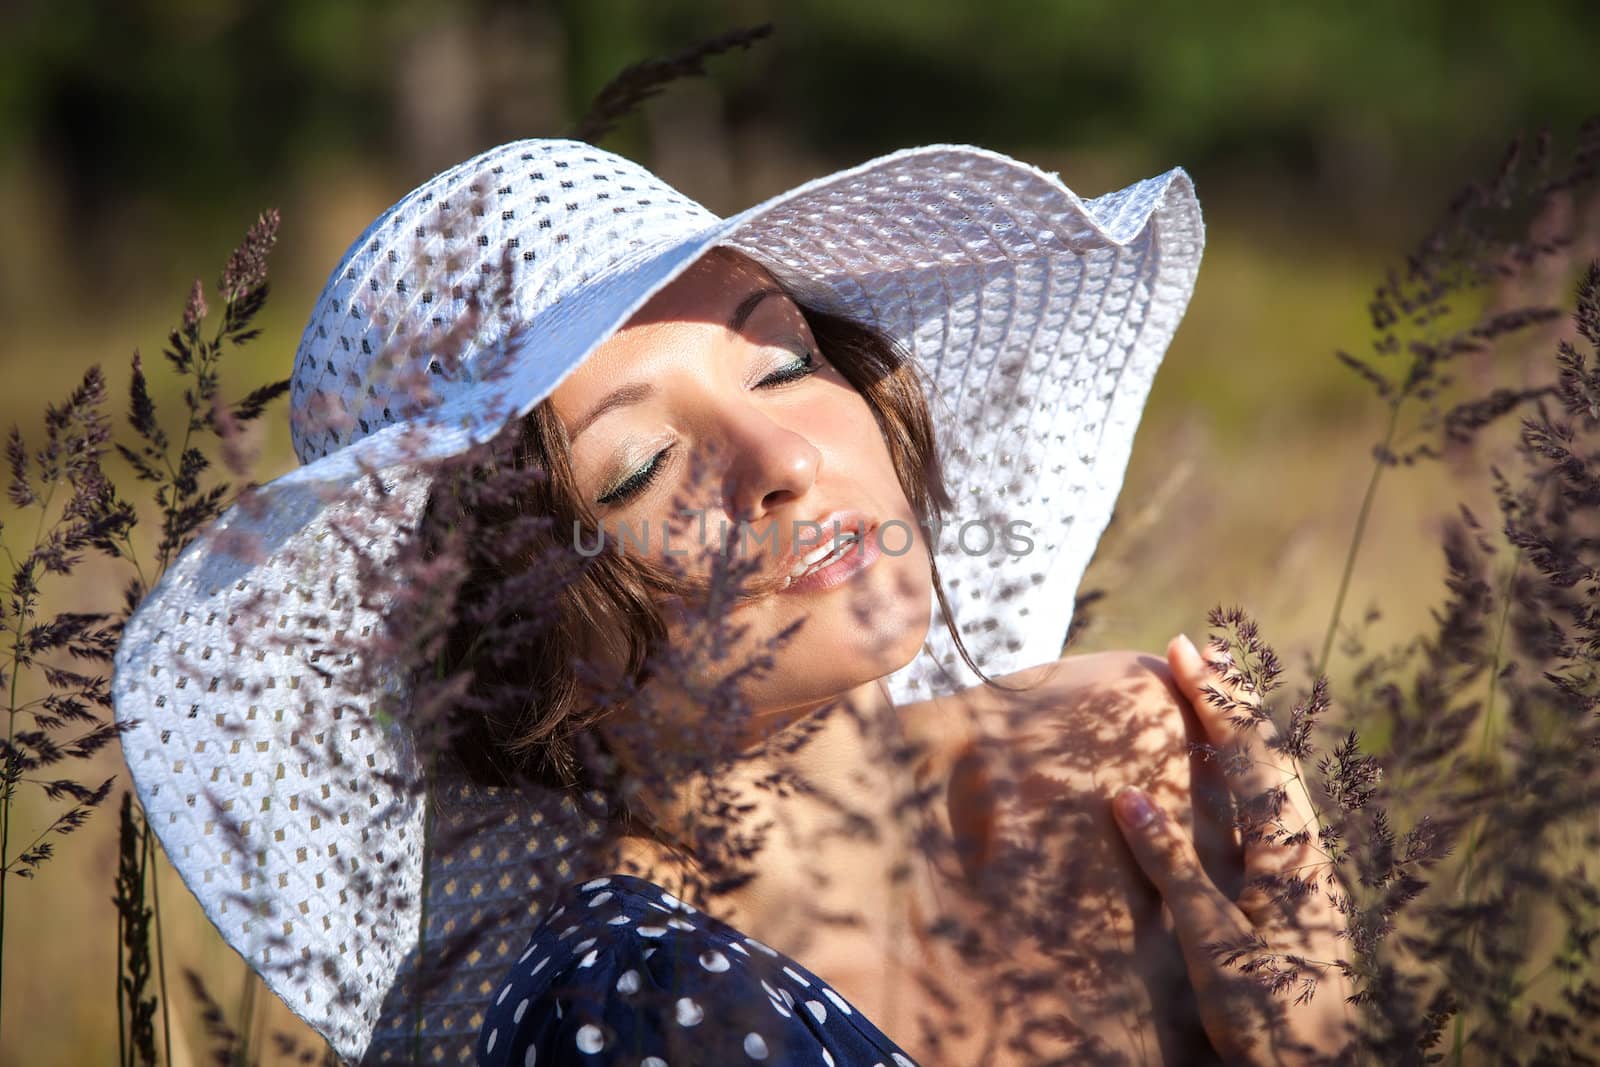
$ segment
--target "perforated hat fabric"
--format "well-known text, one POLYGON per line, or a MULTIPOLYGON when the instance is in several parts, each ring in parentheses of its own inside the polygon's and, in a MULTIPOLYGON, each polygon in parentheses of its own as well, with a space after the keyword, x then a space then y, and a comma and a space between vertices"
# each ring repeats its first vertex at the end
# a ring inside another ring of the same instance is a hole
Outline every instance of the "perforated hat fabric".
MULTIPOLYGON (((935 550, 958 627, 978 664, 997 675, 1057 657, 1072 613, 1075 589, 1112 511, 1152 379, 1192 293, 1204 239, 1199 205, 1181 169, 1084 202, 1051 174, 981 148, 938 145, 898 152, 802 186, 722 220, 632 162, 579 142, 536 140, 502 145, 433 178, 386 211, 351 246, 316 303, 294 361, 290 421, 300 466, 239 502, 179 558, 128 622, 113 683, 118 719, 143 722, 123 738, 126 756, 147 815, 171 859, 226 939, 349 1061, 467 1062, 482 1018, 483 998, 534 925, 576 839, 599 826, 575 803, 559 830, 527 798, 442 781, 430 806, 391 784, 420 770, 406 737, 377 707, 404 692, 361 692, 359 638, 379 629, 384 606, 369 579, 428 498, 427 461, 458 455, 529 411, 651 296, 715 245, 753 257, 809 303, 874 325, 907 347, 923 369, 953 512, 935 550), (397 996, 397 978, 465 928, 490 931, 448 966, 449 980, 415 1004, 397 996), (1026 522, 1027 552, 982 545, 1014 519, 1026 522), (487 314, 477 294, 485 284, 504 294, 503 314, 487 314), (466 329, 465 346, 443 339, 466 329), (449 826, 473 830, 457 843, 449 826)), ((932 604, 928 648, 887 680, 897 702, 921 699, 974 684, 932 604)))

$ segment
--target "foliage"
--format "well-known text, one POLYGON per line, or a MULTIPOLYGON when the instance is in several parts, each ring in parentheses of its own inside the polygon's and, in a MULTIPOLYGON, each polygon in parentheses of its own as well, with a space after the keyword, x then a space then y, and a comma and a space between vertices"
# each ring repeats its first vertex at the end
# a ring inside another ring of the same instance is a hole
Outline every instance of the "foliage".
POLYGON ((1547 211, 1555 200, 1591 182, 1600 166, 1600 120, 1591 120, 1583 126, 1569 162, 1553 175, 1549 134, 1540 136, 1529 153, 1519 138, 1506 152, 1496 174, 1487 182, 1474 182, 1455 197, 1443 219, 1405 256, 1404 268, 1392 268, 1375 288, 1368 307, 1373 335, 1370 357, 1338 352, 1336 358, 1371 386, 1389 415, 1383 438, 1373 447, 1374 468, 1357 516, 1349 553, 1316 669, 1326 669, 1341 618, 1346 592, 1381 478, 1387 469, 1440 457, 1446 449, 1466 446, 1494 422, 1544 395, 1548 388, 1495 388, 1486 395, 1461 396, 1454 369, 1465 357, 1514 342, 1533 328, 1559 317, 1559 310, 1549 306, 1489 302, 1474 309, 1474 299, 1516 297, 1510 282, 1563 252, 1567 241, 1533 231, 1530 211, 1547 211))
POLYGON ((119 1023, 124 1030, 118 1036, 127 1038, 119 1061, 128 1067, 154 1067, 156 1056, 154 1021, 158 998, 146 994, 152 971, 152 941, 150 927, 153 910, 145 905, 149 849, 131 794, 124 792, 121 808, 119 863, 114 901, 119 915, 119 1023))
POLYGON ((1150 4, 1133 17, 1109 0, 1044 5, 1014 0, 975 5, 956 0, 892 6, 825 0, 800 6, 569 0, 534 6, 413 0, 382 6, 312 0, 193 9, 171 1, 138 6, 21 4, 0 35, 0 156, 41 161, 93 218, 110 218, 125 191, 163 190, 193 200, 231 190, 230 211, 278 188, 295 163, 345 152, 393 160, 407 152, 408 89, 456 54, 479 58, 441 93, 460 106, 446 120, 492 143, 525 133, 528 96, 566 97, 550 128, 566 128, 614 71, 640 55, 667 55, 738 20, 781 19, 782 49, 755 70, 722 75, 739 119, 759 121, 844 155, 918 141, 958 141, 1009 147, 1132 144, 1207 170, 1247 157, 1364 197, 1374 185, 1347 177, 1367 160, 1389 197, 1405 188, 1384 171, 1390 160, 1412 165, 1496 148, 1497 131, 1537 122, 1577 122, 1597 32, 1582 3, 1561 0, 1472 19, 1444 0, 1416 0, 1399 9, 1381 5, 1150 4))
MULTIPOLYGON (((256 338, 253 322, 268 296, 267 262, 279 225, 276 211, 263 214, 229 258, 216 285, 223 312, 214 335, 202 332, 209 312, 203 284, 196 279, 165 351, 169 366, 187 384, 178 427, 166 427, 158 416, 138 351, 132 356, 128 417, 131 440, 115 441, 105 379, 96 365, 64 402, 45 411, 43 445, 31 451, 20 428, 14 426, 7 441, 8 499, 15 510, 0 543, 11 571, 0 609, 0 630, 7 646, 0 681, 7 691, 8 732, 0 748, 0 974, 3 978, 8 876, 31 877, 53 854, 53 838, 76 831, 112 790, 114 776, 92 786, 64 776, 62 765, 89 760, 135 723, 102 718, 111 707, 108 678, 82 669, 110 663, 124 622, 170 562, 227 504, 233 489, 214 478, 201 440, 212 439, 232 472, 242 475, 249 461, 241 431, 288 389, 287 380, 258 388, 230 407, 221 398, 219 367, 224 354, 256 338), (85 562, 89 550, 132 569, 120 613, 64 611, 40 618, 45 581, 66 582, 85 562), (135 543, 138 509, 122 495, 103 465, 112 450, 130 465, 136 480, 148 484, 161 523, 151 559, 135 543), (15 850, 9 837, 18 791, 23 785, 37 786, 47 802, 73 802, 27 844, 15 850), (31 532, 17 520, 30 512, 35 516, 31 532)), ((144 1063, 154 1057, 151 1018, 156 1000, 143 997, 150 970, 149 923, 142 906, 151 845, 150 828, 131 812, 125 797, 116 896, 127 971, 119 975, 119 1008, 128 1007, 132 1050, 144 1063)))
MULTIPOLYGON (((1324 746, 1312 746, 1309 725, 1329 714, 1327 683, 1320 676, 1305 699, 1276 720, 1291 754, 1303 762, 1316 756, 1323 804, 1319 841, 1339 879, 1322 883, 1346 911, 1363 1022, 1360 1047, 1373 1063, 1423 1063, 1448 1053, 1453 1062, 1586 1062, 1600 1044, 1600 1007, 1594 998, 1598 891, 1586 857, 1597 842, 1592 817, 1600 792, 1600 723, 1595 714, 1597 537, 1594 487, 1600 471, 1593 369, 1600 318, 1600 262, 1587 265, 1577 286, 1573 340, 1527 340, 1528 327, 1553 319, 1550 308, 1503 306, 1533 266, 1566 253, 1571 236, 1547 227, 1550 206, 1585 190, 1600 161, 1600 121, 1584 127, 1569 165, 1553 175, 1544 139, 1526 160, 1515 145, 1493 181, 1468 188, 1439 227, 1379 287, 1373 301, 1374 359, 1339 358, 1370 383, 1391 414, 1386 435, 1374 451, 1377 473, 1468 444, 1496 418, 1524 409, 1513 472, 1494 470, 1492 488, 1502 518, 1498 538, 1465 507, 1442 531, 1448 596, 1434 614, 1435 629, 1398 648, 1367 655, 1353 630, 1346 647, 1358 660, 1340 734, 1324 746), (1517 352, 1530 344, 1549 345, 1544 385, 1441 403, 1452 384, 1451 361, 1470 351, 1517 352), (1351 724, 1388 740, 1381 755, 1367 754, 1351 724), (1498 288, 1474 311, 1467 300, 1475 286, 1498 288), (1404 405, 1422 411, 1413 428, 1397 430, 1404 405)), ((1279 667, 1246 618, 1235 612, 1215 618, 1235 673, 1264 695, 1277 685, 1279 667)), ((1268 820, 1260 833, 1294 832, 1268 820)))
POLYGON ((617 121, 634 112, 671 82, 681 78, 706 75, 705 60, 737 47, 746 49, 771 33, 771 24, 745 29, 734 30, 671 57, 648 60, 629 66, 604 86, 572 135, 575 139, 596 143, 614 128, 617 121))
MULTIPOLYGON (((1241 837, 1291 844, 1314 836, 1325 862, 1314 871, 1257 879, 1289 921, 1306 893, 1326 893, 1346 917, 1359 1025, 1360 1062, 1416 1065, 1437 1060, 1447 1039, 1451 1061, 1513 1063, 1586 1062, 1600 1044, 1595 945, 1600 935, 1600 895, 1588 862, 1600 840, 1592 821, 1600 795, 1600 617, 1593 605, 1600 588, 1600 530, 1595 526, 1600 482, 1600 264, 1589 264, 1579 285, 1573 322, 1588 352, 1563 339, 1555 345, 1555 380, 1521 424, 1518 476, 1496 476, 1503 545, 1466 510, 1446 528, 1443 547, 1451 595, 1436 613, 1437 630, 1401 649, 1368 657, 1356 670, 1356 697, 1327 741, 1318 736, 1333 707, 1323 675, 1287 710, 1277 700, 1284 668, 1242 609, 1213 612, 1213 665, 1236 698, 1213 686, 1207 698, 1242 728, 1274 723, 1273 750, 1304 768, 1315 766, 1316 827, 1291 826, 1282 817, 1282 788, 1236 803, 1232 823, 1241 837), (1382 758, 1365 751, 1353 721, 1392 739, 1382 758), (1509 547, 1517 558, 1497 577, 1491 561, 1509 547)), ((1259 942, 1213 946, 1227 964, 1298 1000, 1314 996, 1325 964, 1272 952, 1259 942)), ((1253 758, 1246 743, 1227 751, 1197 746, 1232 774, 1243 774, 1253 758)))

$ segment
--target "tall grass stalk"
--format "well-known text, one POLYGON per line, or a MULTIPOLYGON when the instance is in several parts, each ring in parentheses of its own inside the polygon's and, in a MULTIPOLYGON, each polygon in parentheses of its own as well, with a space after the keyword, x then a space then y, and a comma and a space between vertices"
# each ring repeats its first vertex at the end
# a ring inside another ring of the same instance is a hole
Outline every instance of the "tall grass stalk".
MULTIPOLYGON (((153 568, 147 572, 126 531, 112 552, 133 566, 135 577, 126 597, 129 612, 204 525, 222 513, 232 486, 224 482, 205 483, 202 477, 213 465, 196 443, 204 435, 215 439, 230 474, 244 475, 248 461, 238 439, 243 425, 261 416, 270 402, 288 390, 284 380, 259 388, 231 407, 221 402, 220 365, 227 351, 244 346, 259 334, 252 324, 268 296, 267 261, 276 240, 280 219, 274 210, 263 213, 229 257, 216 286, 223 306, 214 334, 207 338, 201 333, 210 312, 202 282, 196 278, 185 304, 179 326, 170 331, 164 356, 185 382, 182 431, 176 450, 158 418, 138 352, 133 356, 129 419, 136 440, 116 447, 140 480, 151 484, 161 523, 153 568)), ((166 979, 155 839, 146 821, 141 842, 142 863, 150 878, 158 988, 166 1062, 171 1063, 170 999, 166 979)), ((243 964, 247 1008, 253 1004, 253 972, 243 964)), ((241 1039, 248 1046, 249 1026, 244 1026, 241 1039)))
POLYGON ((1489 300, 1472 314, 1456 306, 1459 300, 1481 299, 1484 291, 1504 293, 1563 251, 1567 242, 1534 234, 1553 196, 1591 179, 1588 145, 1580 144, 1567 168, 1552 177, 1548 134, 1539 136, 1529 153, 1520 137, 1509 146, 1496 173, 1486 181, 1474 183, 1458 194, 1441 220, 1404 256, 1404 269, 1393 268, 1375 288, 1370 300, 1371 354, 1363 359, 1339 350, 1336 358, 1370 385, 1390 412, 1382 436, 1373 450, 1374 464, 1358 513, 1313 675, 1327 672, 1347 596, 1384 470, 1442 456, 1444 448, 1472 443, 1483 429, 1549 393, 1549 389, 1500 389, 1446 406, 1443 400, 1453 385, 1452 366, 1461 355, 1480 351, 1560 316, 1554 307, 1531 304, 1502 309, 1489 300), (1405 428, 1401 415, 1420 406, 1416 427, 1405 428), (1422 443, 1401 451, 1403 437, 1423 437, 1422 443))
POLYGON ((234 1062, 241 1067, 247 1067, 250 1063, 250 1053, 255 1024, 257 993, 259 981, 254 971, 246 964, 244 971, 238 1014, 239 1024, 237 1028, 238 1043, 234 1053, 234 1062))
MULTIPOLYGON (((3 990, 8 891, 11 860, 10 833, 12 806, 21 774, 21 755, 15 745, 17 720, 21 709, 19 702, 19 684, 25 659, 24 636, 32 623, 34 598, 30 590, 17 588, 18 582, 15 578, 4 592, 14 603, 15 619, 12 635, 11 666, 8 689, 8 707, 7 742, 0 770, 0 1035, 4 1035, 3 990)), ((44 514, 54 490, 52 484, 47 491, 29 553, 29 559, 37 552, 43 531, 44 514)), ((19 577, 25 573, 10 551, 5 550, 8 572, 19 577)))
MULTIPOLYGON (((3 982, 5 967, 5 940, 7 909, 7 888, 9 880, 9 836, 11 809, 16 780, 20 772, 16 764, 15 747, 15 729, 17 714, 17 678, 20 672, 14 668, 9 689, 7 745, 4 764, 0 768, 0 1035, 4 1035, 3 998, 3 982)), ((19 624, 13 646, 13 665, 20 659, 23 627, 19 624)))
MULTIPOLYGON (((1497 780, 1501 761, 1489 759, 1494 729, 1496 698, 1500 685, 1500 671, 1505 648, 1506 631, 1510 619, 1515 583, 1523 561, 1524 549, 1519 548, 1507 578, 1488 673, 1480 748, 1480 760, 1486 768, 1492 766, 1497 780)), ((1486 814, 1480 811, 1473 819, 1456 884, 1455 896, 1459 903, 1469 904, 1472 896, 1474 868, 1486 814)), ((1464 1062, 1466 1017, 1459 1013, 1454 1020, 1452 1060, 1458 1067, 1464 1062)), ((1474 926, 1469 930, 1465 951, 1470 956, 1477 950, 1478 928, 1474 926)))
POLYGON ((1398 400, 1390 405, 1390 418, 1377 452, 1372 471, 1357 515, 1321 648, 1312 672, 1313 676, 1321 676, 1326 673, 1349 587, 1364 538, 1381 478, 1388 465, 1382 457, 1391 454, 1399 423, 1401 405, 1398 400))
POLYGON ((160 880, 159 855, 148 819, 144 822, 143 847, 147 867, 150 871, 148 882, 151 894, 157 966, 157 988, 162 1022, 164 1059, 167 1067, 172 1067, 172 1047, 170 1017, 170 999, 168 993, 164 954, 164 941, 159 886, 160 880))
MULTIPOLYGON (((63 403, 45 408, 42 443, 33 448, 16 426, 5 442, 7 519, 33 511, 31 542, 13 546, 0 537, 0 553, 7 565, 6 584, 0 588, 0 627, 6 635, 0 680, 7 692, 7 723, 0 758, 0 999, 4 989, 5 943, 13 876, 31 878, 54 856, 54 840, 77 830, 112 789, 115 775, 94 787, 61 775, 60 765, 89 760, 129 727, 108 715, 112 703, 108 673, 91 673, 81 665, 110 666, 125 619, 166 566, 225 507, 231 488, 207 474, 214 465, 198 445, 210 436, 231 474, 243 475, 249 460, 239 432, 288 389, 286 380, 255 390, 231 406, 220 401, 219 366, 225 354, 257 336, 252 323, 267 297, 266 264, 279 225, 276 212, 265 212, 251 228, 220 274, 221 320, 211 337, 200 335, 208 313, 203 284, 196 281, 184 306, 180 325, 169 333, 165 357, 184 382, 181 431, 170 434, 159 419, 137 350, 132 359, 128 421, 133 441, 115 441, 106 382, 98 366, 91 367, 63 403), (125 590, 121 614, 42 610, 42 583, 70 579, 89 549, 130 566, 133 575, 125 590), (139 515, 104 471, 103 458, 114 449, 131 465, 136 479, 152 484, 160 525, 153 569, 146 566, 131 534, 139 515), (17 848, 10 833, 22 784, 38 788, 47 800, 72 802, 25 845, 17 848), (42 695, 25 700, 24 671, 40 678, 42 695)), ((119 919, 117 997, 122 1061, 150 1066, 155 1061, 153 1013, 159 999, 170 1064, 171 1036, 157 889, 145 885, 156 870, 153 834, 129 793, 124 800, 119 862, 114 882, 119 919), (154 961, 157 991, 145 996, 154 961)))
MULTIPOLYGON (((1393 717, 1390 743, 1399 773, 1423 771, 1421 785, 1400 791, 1397 777, 1382 794, 1412 807, 1416 787, 1438 792, 1430 799, 1458 808, 1470 831, 1452 882, 1425 896, 1423 934, 1384 947, 1402 909, 1427 891, 1426 861, 1396 879, 1397 863, 1446 855, 1457 828, 1446 811, 1441 835, 1425 828, 1426 815, 1401 844, 1381 808, 1335 833, 1363 833, 1373 854, 1358 857, 1346 893, 1368 899, 1349 910, 1365 985, 1358 999, 1374 1007, 1367 1048, 1381 1062, 1466 1061, 1468 1046, 1490 1053, 1520 1029, 1512 1008, 1533 982, 1557 966, 1557 959, 1528 979, 1531 945, 1507 949, 1505 931, 1484 927, 1488 914, 1503 914, 1509 930, 1526 912, 1578 884, 1541 869, 1560 860, 1537 843, 1545 828, 1518 842, 1495 830, 1498 888, 1478 890, 1490 820, 1503 813, 1504 767, 1493 755, 1502 717, 1524 723, 1541 695, 1524 683, 1505 697, 1514 706, 1502 713, 1500 688, 1512 684, 1508 660, 1513 629, 1523 655, 1536 656, 1563 632, 1554 615, 1530 620, 1532 596, 1517 596, 1530 543, 1538 550, 1541 576, 1560 587, 1563 574, 1582 575, 1581 563, 1562 570, 1565 530, 1537 543, 1540 525, 1508 510, 1504 532, 1516 549, 1499 602, 1475 571, 1470 544, 1453 552, 1446 538, 1453 599, 1437 618, 1441 632, 1362 666, 1356 679, 1372 688, 1376 709, 1393 717), (1393 673, 1420 652, 1427 657, 1408 694, 1421 705, 1407 718, 1405 685, 1393 673), (1486 669, 1485 696, 1477 705, 1458 696, 1473 673, 1486 669), (1394 960, 1413 955, 1421 971, 1401 970, 1394 960), (1447 1023, 1452 1034, 1444 1051, 1431 1053, 1447 1023), (1492 608, 1499 610, 1488 634, 1477 621, 1492 608), (1468 740, 1467 723, 1480 718, 1476 746, 1468 740), (1532 845, 1534 858, 1516 852, 1532 845)), ((1324 679, 1385 469, 1441 457, 1449 446, 1472 444, 1482 429, 1525 406, 1564 394, 1555 386, 1491 390, 1486 397, 1443 403, 1455 383, 1450 363, 1464 353, 1513 347, 1527 329, 1558 317, 1556 308, 1524 303, 1541 266, 1562 263, 1572 237, 1551 231, 1550 220, 1564 216, 1554 199, 1594 179, 1597 125, 1582 130, 1570 166, 1552 177, 1547 137, 1540 137, 1530 158, 1516 142, 1491 181, 1470 187, 1454 201, 1446 217, 1373 292, 1373 358, 1338 357, 1372 386, 1388 410, 1312 674, 1324 679)), ((1542 1010, 1553 1027, 1585 1014, 1586 986, 1569 995, 1564 1004, 1534 1004, 1523 1039, 1540 1032, 1542 1010)), ((1503 508, 1536 507, 1543 476, 1534 467, 1526 490, 1511 490, 1496 470, 1496 495, 1503 508)), ((1545 1031, 1568 1053, 1581 1045, 1577 1029, 1545 1031)), ((1555 457, 1558 451, 1531 442, 1526 420, 1521 454, 1555 457)), ((1571 917, 1566 927, 1585 955, 1582 920, 1571 917)), ((1555 799, 1524 805, 1530 810, 1563 810, 1555 799)), ((1580 290, 1578 323, 1594 318, 1580 290)), ((1576 959, 1565 970, 1571 980, 1588 966, 1576 959)), ((1569 480, 1582 461, 1563 455, 1569 480)), ((1576 778, 1562 796, 1587 788, 1576 778)), ((1553 703, 1547 710, 1552 728, 1560 714, 1553 703)), ((1478 553, 1494 551, 1480 538, 1478 553)))
POLYGON ((123 1067, 155 1067, 154 1015, 157 997, 146 993, 153 967, 149 931, 151 910, 146 903, 146 879, 149 872, 148 852, 144 844, 146 829, 130 793, 125 792, 122 799, 116 889, 113 901, 117 909, 119 931, 118 1016, 126 1035, 119 1035, 119 1046, 124 1052, 123 1067))
POLYGON ((30 450, 19 427, 13 427, 4 446, 10 475, 5 494, 15 516, 34 512, 33 533, 22 555, 0 539, 9 579, 0 593, 0 628, 9 638, 0 678, 8 693, 6 735, 0 751, 0 998, 3 994, 5 935, 11 917, 12 877, 30 878, 53 856, 55 839, 76 832, 111 791, 114 776, 93 787, 71 779, 40 777, 64 762, 87 760, 117 737, 119 729, 95 713, 110 704, 104 677, 82 672, 80 662, 107 662, 114 647, 114 634, 100 613, 62 612, 50 617, 41 616, 41 585, 71 573, 85 549, 102 545, 133 520, 99 468, 109 440, 109 421, 102 412, 106 386, 98 368, 92 366, 64 403, 46 408, 43 446, 30 450), (22 784, 38 787, 48 801, 72 801, 24 846, 16 849, 10 833, 22 784), (23 672, 43 675, 45 695, 24 701, 23 672))
POLYGON ((123 923, 118 923, 116 942, 117 964, 115 975, 115 1000, 117 1008, 119 1060, 119 1067, 130 1067, 128 1044, 127 1011, 124 995, 123 984, 126 967, 123 923))

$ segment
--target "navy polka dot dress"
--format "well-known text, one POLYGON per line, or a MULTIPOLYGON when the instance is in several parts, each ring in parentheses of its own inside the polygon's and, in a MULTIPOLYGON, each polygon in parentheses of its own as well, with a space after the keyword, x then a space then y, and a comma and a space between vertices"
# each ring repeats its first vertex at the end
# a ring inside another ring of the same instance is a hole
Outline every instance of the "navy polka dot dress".
POLYGON ((822 980, 787 957, 681 901, 654 883, 630 875, 616 874, 566 886, 490 1003, 476 1046, 480 1067, 726 1067, 759 1063, 774 1067, 914 1067, 910 1057, 822 980))

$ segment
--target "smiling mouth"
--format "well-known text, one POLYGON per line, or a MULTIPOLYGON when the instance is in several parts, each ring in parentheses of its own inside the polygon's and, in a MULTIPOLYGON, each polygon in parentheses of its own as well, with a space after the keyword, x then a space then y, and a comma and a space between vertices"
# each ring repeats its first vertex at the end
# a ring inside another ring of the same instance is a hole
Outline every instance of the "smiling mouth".
POLYGON ((820 591, 846 581, 875 562, 879 554, 870 539, 878 525, 875 521, 857 516, 855 529, 841 529, 795 561, 789 574, 782 578, 775 591, 781 593, 788 591, 820 591))
POLYGON ((785 588, 809 575, 827 568, 842 559, 859 544, 863 537, 860 531, 841 532, 838 537, 830 539, 810 552, 799 561, 791 572, 784 580, 780 588, 785 588))

